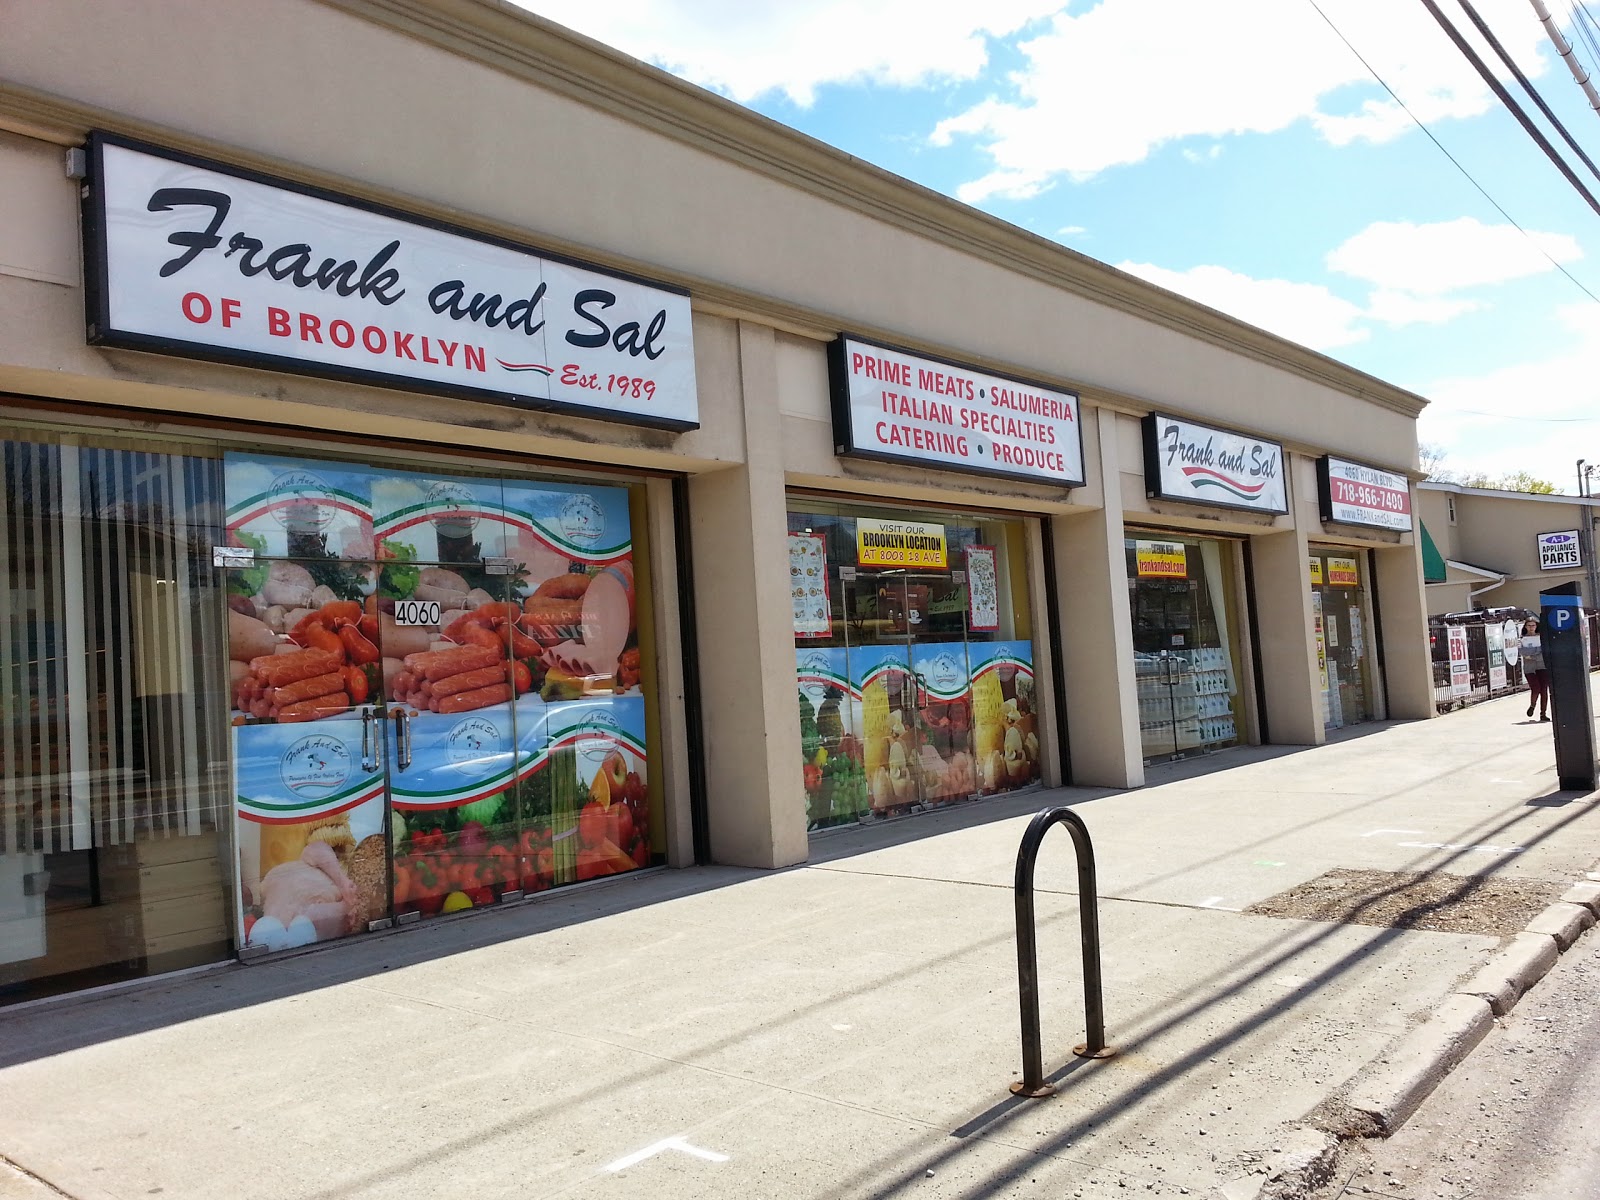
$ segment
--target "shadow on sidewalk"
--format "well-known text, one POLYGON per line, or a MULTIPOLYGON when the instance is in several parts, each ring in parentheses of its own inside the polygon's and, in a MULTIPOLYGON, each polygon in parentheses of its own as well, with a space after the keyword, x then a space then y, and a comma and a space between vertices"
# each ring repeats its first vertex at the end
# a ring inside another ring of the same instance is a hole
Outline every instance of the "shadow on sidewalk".
MULTIPOLYGON (((646 874, 550 894, 540 900, 341 945, 333 955, 325 951, 146 986, 116 995, 84 998, 0 1015, 0 1067, 24 1063, 95 1044, 370 977, 407 966, 771 877, 774 872, 707 867, 646 874)), ((1340 927, 1292 921, 1284 932, 1254 952, 1184 984, 1185 1002, 1155 1004, 1131 1013, 1111 1014, 1109 1037, 1125 1053, 1186 1024, 1206 1024, 1208 1036, 1192 1050, 1111 1095, 1094 1110, 1077 1116, 1028 1151, 1004 1144, 1023 1163, 1037 1155, 1058 1156, 1109 1116, 1169 1092, 1184 1076, 1246 1036, 1293 1013, 1299 997, 1326 986, 1397 940, 1427 935, 1396 928, 1383 929, 1306 980, 1303 986, 1220 1030, 1204 1019, 1226 998, 1337 935, 1340 927)), ((1049 803, 1088 804, 1122 793, 1107 790, 1067 789, 990 800, 818 839, 813 844, 814 865, 973 827, 1026 817, 1049 803)), ((1005 1132, 1030 1103, 1006 1096, 969 1113, 954 1129, 931 1131, 922 1145, 864 1166, 832 1189, 836 1194, 898 1195, 959 1153, 966 1139, 992 1139, 1005 1132)), ((690 1065, 738 1045, 758 1032, 771 1034, 857 995, 917 977, 1010 941, 1010 933, 972 940, 886 972, 857 987, 814 998, 772 1020, 719 1032, 675 1058, 690 1065)), ((426 1153, 432 1159, 472 1153, 485 1141, 561 1114, 548 1105, 480 1126, 426 1153)), ((1470 848, 1540 816, 1530 804, 1519 804, 1511 814, 1495 813, 1453 837, 1465 847, 1439 861, 1431 851, 1414 861, 1434 861, 1436 870, 1462 860, 1470 848)), ((401 1159, 319 1193, 330 1200, 403 1176, 415 1163, 401 1159)), ((1580 805, 1520 843, 1532 847, 1552 837, 1589 811, 1580 805)), ((986 1197, 1014 1182, 1011 1171, 999 1169, 961 1194, 986 1197)), ((1075 1058, 1049 1078, 1059 1083, 1094 1065, 1075 1058)), ((1298 752, 1294 747, 1252 752, 1251 762, 1298 752)), ((1480 770, 1490 754, 1435 777, 1480 770)), ((1041 923, 1048 930, 1076 920, 1069 910, 1041 923)), ((640 1078, 669 1069, 665 1062, 638 1072, 640 1078)), ((1378 801, 1367 798, 1343 811, 1352 812, 1378 801)), ((575 1102, 598 1098, 609 1084, 575 1102)), ((1003 1095, 1005 1080, 996 1080, 995 1093, 1003 1095)))

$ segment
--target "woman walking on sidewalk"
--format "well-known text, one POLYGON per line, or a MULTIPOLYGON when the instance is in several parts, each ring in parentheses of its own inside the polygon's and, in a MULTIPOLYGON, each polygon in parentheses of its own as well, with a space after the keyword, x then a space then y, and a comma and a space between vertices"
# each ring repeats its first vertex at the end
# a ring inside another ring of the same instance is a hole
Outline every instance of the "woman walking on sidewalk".
POLYGON ((1548 722, 1548 706, 1549 676, 1543 659, 1538 617, 1529 615, 1525 620, 1519 644, 1519 655, 1524 677, 1531 693, 1526 716, 1534 717, 1535 704, 1539 709, 1539 720, 1548 722))

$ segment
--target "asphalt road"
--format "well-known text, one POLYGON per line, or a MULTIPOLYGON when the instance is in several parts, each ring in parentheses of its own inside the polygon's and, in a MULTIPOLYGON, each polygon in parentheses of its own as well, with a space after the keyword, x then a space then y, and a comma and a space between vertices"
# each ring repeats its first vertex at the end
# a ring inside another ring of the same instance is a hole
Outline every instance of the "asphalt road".
POLYGON ((1592 929, 1560 960, 1395 1136, 1348 1153, 1334 1182, 1316 1200, 1374 1196, 1460 1200, 1600 1200, 1600 1127, 1594 1120, 1594 1099, 1600 1084, 1600 932, 1592 929))

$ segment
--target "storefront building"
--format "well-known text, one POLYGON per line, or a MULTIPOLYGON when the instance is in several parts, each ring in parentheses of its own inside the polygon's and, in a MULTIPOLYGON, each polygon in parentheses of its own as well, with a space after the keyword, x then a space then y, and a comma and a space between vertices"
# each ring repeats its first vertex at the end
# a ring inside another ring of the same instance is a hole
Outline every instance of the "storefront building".
POLYGON ((18 9, 0 55, 0 391, 6 417, 0 477, 0 1005, 171 970, 372 936, 655 866, 796 864, 827 829, 1043 785, 1140 786, 1147 763, 1259 742, 1313 744, 1353 720, 1430 715, 1420 561, 1408 519, 1419 398, 924 191, 526 14, 461 0, 424 29, 398 3, 293 0, 273 17, 170 0, 171 41, 142 37, 135 14, 74 2, 18 9), (1369 475, 1354 506, 1328 503, 1329 462, 1369 475), (307 54, 337 54, 339 70, 280 71, 307 54), (436 80, 438 87, 395 93, 396 78, 436 80))

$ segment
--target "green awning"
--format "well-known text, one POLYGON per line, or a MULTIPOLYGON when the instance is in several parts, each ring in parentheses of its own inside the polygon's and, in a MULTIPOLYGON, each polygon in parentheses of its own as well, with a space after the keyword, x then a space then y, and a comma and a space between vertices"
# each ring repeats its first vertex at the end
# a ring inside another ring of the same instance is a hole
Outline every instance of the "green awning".
POLYGON ((1424 523, 1418 522, 1421 532, 1424 569, 1424 578, 1426 583, 1441 583, 1447 579, 1445 562, 1424 523))

